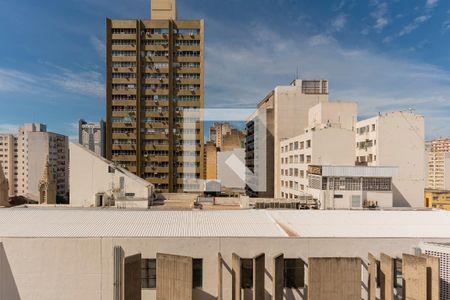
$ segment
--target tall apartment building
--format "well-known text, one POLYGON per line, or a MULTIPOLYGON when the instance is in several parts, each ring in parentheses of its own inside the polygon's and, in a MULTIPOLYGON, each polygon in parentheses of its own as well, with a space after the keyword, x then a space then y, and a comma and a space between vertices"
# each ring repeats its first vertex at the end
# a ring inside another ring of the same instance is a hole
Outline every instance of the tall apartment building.
POLYGON ((308 117, 308 124, 304 131, 304 133, 288 139, 282 140, 280 144, 280 175, 278 179, 280 187, 279 192, 274 196, 278 198, 297 198, 305 194, 309 194, 308 188, 309 184, 308 174, 308 170, 311 165, 352 166, 355 160, 355 128, 357 120, 357 104, 353 102, 325 102, 316 105, 309 110, 308 117))
POLYGON ((83 118, 79 122, 79 143, 88 149, 100 156, 105 157, 106 151, 105 147, 106 145, 106 122, 102 120, 98 123, 87 122, 83 118))
POLYGON ((424 120, 423 116, 418 115, 411 111, 400 111, 382 114, 357 123, 356 148, 357 164, 372 166, 395 166, 399 168, 398 175, 393 180, 393 188, 394 206, 399 207, 423 207, 424 203, 423 199, 425 184, 425 153, 424 130, 424 120))
POLYGON ((106 157, 155 185, 155 190, 163 192, 181 192, 199 189, 198 179, 203 178, 204 148, 203 133, 204 81, 204 20, 176 20, 176 0, 151 0, 151 20, 107 20, 106 28, 107 44, 107 130, 106 157))
POLYGON ((450 190, 450 152, 428 152, 428 170, 427 183, 426 187, 429 189, 444 190, 450 190))
POLYGON ((441 139, 437 139, 429 141, 426 142, 427 150, 427 151, 436 152, 450 152, 450 138, 439 138, 441 139))
POLYGON ((220 123, 222 122, 215 122, 210 128, 209 136, 210 140, 210 141, 214 142, 217 148, 221 149, 222 147, 223 139, 225 135, 230 134, 231 134, 232 130, 232 127, 230 123, 226 122, 220 123))
POLYGON ((218 153, 216 145, 211 141, 210 141, 205 144, 205 162, 204 164, 205 168, 204 173, 205 171, 205 179, 208 180, 213 180, 217 179, 217 153, 218 153))
POLYGON ((39 200, 39 181, 41 178, 47 161, 50 168, 54 175, 57 185, 57 195, 63 198, 67 198, 69 189, 68 137, 57 133, 48 132, 44 124, 32 124, 26 124, 19 129, 18 133, 14 135, 8 134, 0 134, 0 157, 6 178, 8 179, 10 196, 24 196, 34 200, 39 200))
POLYGON ((279 181, 281 168, 280 149, 280 144, 282 139, 290 138, 302 134, 307 126, 309 109, 319 103, 328 102, 328 81, 324 80, 295 80, 288 86, 278 86, 273 90, 258 104, 257 109, 247 120, 246 127, 247 134, 245 143, 246 151, 246 193, 253 197, 273 197, 280 194, 280 185, 279 181))

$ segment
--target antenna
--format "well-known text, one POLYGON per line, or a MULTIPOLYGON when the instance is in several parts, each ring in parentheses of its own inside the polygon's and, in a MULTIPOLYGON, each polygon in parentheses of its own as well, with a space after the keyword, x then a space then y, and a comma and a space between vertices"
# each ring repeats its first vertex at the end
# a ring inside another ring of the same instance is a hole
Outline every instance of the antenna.
POLYGON ((296 79, 299 79, 299 65, 297 65, 296 74, 296 79))

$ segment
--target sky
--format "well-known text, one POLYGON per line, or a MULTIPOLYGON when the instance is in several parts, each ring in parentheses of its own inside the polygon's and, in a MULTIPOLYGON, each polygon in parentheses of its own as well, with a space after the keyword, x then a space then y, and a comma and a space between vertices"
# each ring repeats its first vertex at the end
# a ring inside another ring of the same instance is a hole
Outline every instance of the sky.
MULTIPOLYGON (((300 79, 329 79, 331 100, 358 101, 360 120, 382 112, 412 109, 426 117, 426 138, 450 136, 450 0, 339 0, 335 1, 299 0, 178 0, 178 19, 205 19, 205 105, 209 108, 253 108, 274 86, 290 84, 298 72, 300 79)), ((105 19, 148 19, 150 14, 150 0, 0 0, 0 132, 14 132, 22 123, 39 122, 47 124, 50 131, 66 134, 73 138, 77 135, 77 125, 80 117, 94 122, 105 117, 105 19)))

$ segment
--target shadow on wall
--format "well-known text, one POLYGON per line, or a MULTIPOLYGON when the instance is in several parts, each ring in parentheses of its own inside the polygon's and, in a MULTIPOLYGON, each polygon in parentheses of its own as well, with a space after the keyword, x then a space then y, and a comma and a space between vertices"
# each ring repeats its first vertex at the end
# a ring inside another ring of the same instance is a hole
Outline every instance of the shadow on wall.
POLYGON ((200 300, 214 300, 218 299, 214 296, 200 289, 195 288, 194 290, 193 288, 193 299, 200 300))
POLYGON ((8 260, 2 243, 0 243, 0 299, 16 300, 20 300, 20 296, 14 279, 10 265, 8 260))
POLYGON ((411 207, 411 205, 410 204, 394 184, 392 184, 393 198, 393 206, 396 207, 411 207))

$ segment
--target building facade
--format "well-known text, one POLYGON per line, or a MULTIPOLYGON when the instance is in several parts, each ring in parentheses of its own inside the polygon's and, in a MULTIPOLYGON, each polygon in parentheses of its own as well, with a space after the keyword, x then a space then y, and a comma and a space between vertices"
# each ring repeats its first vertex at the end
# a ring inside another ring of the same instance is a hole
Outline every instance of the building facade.
POLYGON ((88 149, 94 152, 103 157, 105 157, 106 151, 105 147, 106 145, 106 122, 102 120, 98 123, 85 122, 82 118, 79 122, 79 143, 88 149))
POLYGON ((450 190, 450 152, 428 152, 428 166, 427 189, 431 189, 450 190))
POLYGON ((249 196, 256 197, 272 197, 279 194, 281 186, 279 181, 281 169, 280 149, 280 144, 282 139, 290 138, 303 133, 308 124, 308 117, 309 109, 319 103, 328 102, 328 81, 324 80, 295 80, 288 86, 278 86, 272 91, 258 104, 257 109, 247 120, 246 125, 246 140, 245 144, 246 152, 246 192, 249 196))
POLYGON ((7 134, 0 135, 0 155, 5 175, 9 183, 9 192, 10 196, 24 196, 36 201, 39 201, 39 181, 47 163, 56 180, 57 188, 57 196, 63 199, 67 199, 69 190, 69 168, 68 137, 60 134, 49 132, 44 124, 33 123, 31 124, 25 124, 15 135, 7 134))
POLYGON ((350 166, 354 164, 355 156, 355 133, 354 129, 356 125, 357 115, 357 104, 353 102, 326 102, 315 105, 308 111, 308 122, 303 134, 281 141, 280 146, 280 176, 278 179, 280 187, 279 193, 275 195, 278 198, 284 198, 291 199, 298 198, 306 193, 309 193, 308 188, 309 184, 308 169, 310 165, 319 165, 350 166))
POLYGON ((217 148, 214 142, 210 141, 205 144, 205 172, 206 176, 205 179, 208 180, 212 180, 217 179, 217 155, 218 153, 217 148))
POLYGON ((231 133, 232 127, 230 123, 226 122, 220 123, 222 122, 216 122, 210 127, 209 136, 210 141, 214 142, 217 148, 221 149, 222 147, 223 137, 226 135, 231 133))
POLYGON ((440 209, 450 210, 450 190, 440 190, 426 189, 425 192, 425 206, 429 208, 433 208, 440 209))
POLYGON ((204 146, 203 138, 204 76, 204 20, 176 20, 176 0, 152 0, 152 20, 107 20, 107 127, 106 158, 126 168, 130 171, 154 184, 157 191, 164 192, 183 192, 199 189, 198 180, 203 178, 204 146))
POLYGON ((398 176, 393 179, 393 184, 394 206, 399 207, 424 207, 423 196, 425 185, 425 152, 424 129, 424 120, 423 116, 418 115, 411 111, 400 111, 396 112, 385 113, 357 123, 356 146, 356 163, 361 165, 374 166, 395 166, 399 167, 399 171, 398 176))
POLYGON ((145 209, 149 208, 153 199, 154 187, 151 183, 133 174, 80 145, 74 143, 70 143, 70 205, 77 207, 109 207, 113 206, 123 208, 136 208, 145 209))

